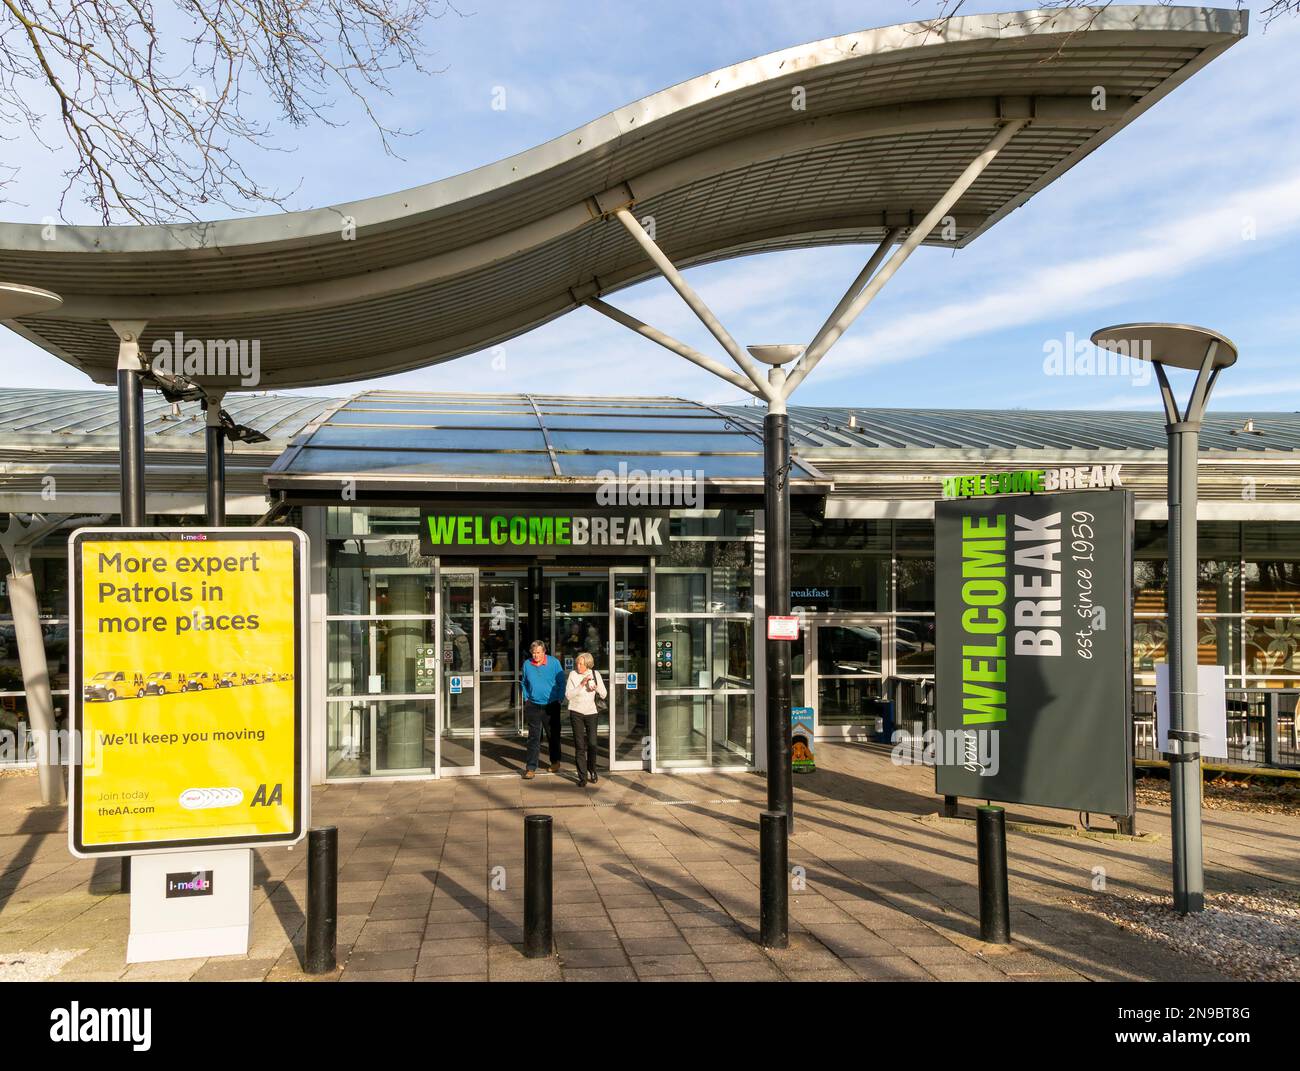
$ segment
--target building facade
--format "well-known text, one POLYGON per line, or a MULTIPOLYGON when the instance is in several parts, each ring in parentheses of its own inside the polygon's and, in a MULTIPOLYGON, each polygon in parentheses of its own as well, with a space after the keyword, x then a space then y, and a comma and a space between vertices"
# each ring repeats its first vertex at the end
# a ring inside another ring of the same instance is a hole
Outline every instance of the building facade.
MULTIPOLYGON (((523 767, 523 728, 517 676, 529 642, 540 637, 566 665, 586 650, 611 685, 609 709, 601 718, 601 768, 673 771, 762 768, 764 730, 762 494, 761 409, 658 398, 571 398, 375 392, 349 398, 231 397, 240 421, 270 432, 268 444, 234 446, 229 461, 231 522, 299 525, 311 540, 311 768, 314 781, 509 773, 523 767)), ((1122 485, 1136 493, 1133 657, 1139 749, 1153 747, 1148 721, 1155 665, 1165 658, 1164 430, 1157 414, 828 409, 792 409, 792 603, 803 624, 793 657, 795 703, 812 709, 818 739, 864 739, 894 722, 923 724, 934 673, 934 503, 966 476, 996 491, 995 474, 1041 473, 1074 487, 1122 485)), ((1294 703, 1300 680, 1300 417, 1280 412, 1214 415, 1202 433, 1199 602, 1201 662, 1224 666, 1233 699, 1233 761, 1296 762, 1294 703)), ((32 556, 57 706, 67 705, 66 531, 84 521, 115 522, 117 489, 111 393, 0 392, 0 434, 8 459, 0 480, 0 511, 65 515, 68 526, 43 540, 32 556)), ((147 447, 149 508, 153 524, 202 523, 202 421, 188 407, 150 402, 147 447)), ((0 727, 21 738, 26 708, 11 625, 0 616, 0 727)))

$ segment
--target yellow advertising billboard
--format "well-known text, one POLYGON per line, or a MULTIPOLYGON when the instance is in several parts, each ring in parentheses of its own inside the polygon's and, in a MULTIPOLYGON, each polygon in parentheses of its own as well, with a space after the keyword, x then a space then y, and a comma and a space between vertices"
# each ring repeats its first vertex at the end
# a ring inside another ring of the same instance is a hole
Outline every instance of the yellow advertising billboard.
POLYGON ((304 834, 308 803, 304 748, 306 536, 295 529, 80 529, 70 539, 73 740, 80 742, 71 780, 69 838, 74 855, 117 855, 195 847, 293 843, 304 834))

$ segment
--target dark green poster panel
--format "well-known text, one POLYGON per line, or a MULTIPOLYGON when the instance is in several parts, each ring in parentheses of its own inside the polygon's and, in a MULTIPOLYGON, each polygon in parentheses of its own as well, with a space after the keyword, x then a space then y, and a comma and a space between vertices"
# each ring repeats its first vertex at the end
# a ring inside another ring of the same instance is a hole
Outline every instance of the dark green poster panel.
POLYGON ((1114 490, 945 501, 936 504, 936 700, 937 704, 936 791, 943 794, 1119 815, 1132 814, 1131 648, 1132 498, 1128 491, 1114 490))

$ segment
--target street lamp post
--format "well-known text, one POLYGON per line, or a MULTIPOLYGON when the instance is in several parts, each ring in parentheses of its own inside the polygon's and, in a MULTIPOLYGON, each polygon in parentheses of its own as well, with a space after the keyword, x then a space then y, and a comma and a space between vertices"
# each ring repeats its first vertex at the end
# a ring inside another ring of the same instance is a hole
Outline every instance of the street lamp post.
MULTIPOLYGON (((773 394, 764 419, 764 449, 765 517, 764 537, 765 615, 770 618, 790 615, 790 509, 789 476, 791 464, 785 395, 786 365, 798 358, 805 350, 804 345, 747 346, 750 355, 769 366, 768 379, 773 394)), ((793 781, 790 749, 791 673, 790 641, 769 638, 765 639, 766 669, 766 715, 768 810, 786 815, 786 835, 793 832, 793 781)))
POLYGON ((1199 432, 1209 396, 1220 369, 1234 364, 1238 352, 1228 338, 1203 328, 1177 324, 1137 323, 1118 325, 1095 332, 1091 341, 1101 349, 1151 361, 1155 366, 1166 416, 1169 556, 1168 591, 1170 684, 1169 745, 1174 909, 1184 914, 1199 912, 1205 907, 1201 817, 1202 784, 1197 679, 1197 466, 1199 432), (1187 406, 1180 412, 1164 368, 1192 369, 1198 374, 1187 406))
MULTIPOLYGON (((791 463, 785 389, 786 366, 804 353, 803 345, 747 346, 750 356, 769 366, 768 380, 771 390, 764 422, 764 605, 766 618, 790 615, 790 509, 789 476, 791 463)), ((793 788, 790 721, 791 701, 791 673, 790 640, 772 639, 769 631, 765 637, 766 689, 767 812, 777 823, 777 835, 783 840, 793 832, 793 788)), ((760 850, 760 882, 766 909, 760 913, 760 943, 767 948, 780 948, 788 946, 788 906, 786 898, 788 856, 782 843, 777 850, 760 850)))

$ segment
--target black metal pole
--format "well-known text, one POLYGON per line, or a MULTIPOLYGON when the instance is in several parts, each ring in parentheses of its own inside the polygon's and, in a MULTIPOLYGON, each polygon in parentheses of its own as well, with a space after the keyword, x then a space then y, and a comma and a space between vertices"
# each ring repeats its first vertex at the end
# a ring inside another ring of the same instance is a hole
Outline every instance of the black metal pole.
POLYGON ((552 844, 552 816, 539 814, 526 816, 524 820, 524 874, 525 888, 524 921, 524 953, 527 958, 543 958, 551 955, 553 939, 552 844))
MULTIPOLYGON (((760 815, 760 938, 766 947, 784 947, 788 940, 788 838, 793 830, 793 778, 791 756, 791 718, 790 641, 765 639, 766 697, 767 811, 760 815), (769 821, 769 814, 782 816, 780 822, 769 821)), ((764 420, 765 521, 764 536, 765 613, 770 616, 786 616, 790 609, 790 508, 788 486, 789 457, 788 418, 784 412, 768 412, 764 420)))
POLYGON ((977 809, 977 844, 981 941, 997 944, 1010 943, 1009 896, 1004 809, 996 806, 982 806, 977 809))
POLYGON ((768 948, 784 948, 788 946, 788 815, 768 810, 760 813, 760 944, 768 948))
POLYGON ((225 473, 224 454, 226 437, 224 429, 218 424, 214 425, 209 423, 206 428, 205 438, 206 446, 206 470, 207 476, 206 521, 209 526, 222 526, 226 524, 225 493, 225 473))
POLYGON ((338 839, 336 826, 311 829, 308 835, 308 868, 306 938, 304 969, 308 974, 320 974, 332 972, 337 964, 337 903, 338 839))
POLYGON ((121 478, 120 493, 120 524, 126 527, 143 527, 146 523, 145 500, 143 432, 143 390, 141 374, 138 370, 118 368, 117 373, 119 412, 119 443, 121 478))
MULTIPOLYGON (((766 615, 787 616, 790 612, 790 504, 788 486, 789 453, 788 420, 785 413, 768 413, 764 420, 765 533, 764 552, 766 615)), ((766 708, 768 809, 787 815, 787 832, 793 832, 793 784, 790 735, 791 685, 791 641, 766 639, 766 708)))
MULTIPOLYGON (((140 370, 128 368, 117 368, 119 420, 120 492, 120 525, 124 527, 144 527, 146 522, 145 476, 143 440, 143 387, 140 370)), ((120 865, 120 891, 129 894, 131 885, 130 856, 123 856, 120 865)))

